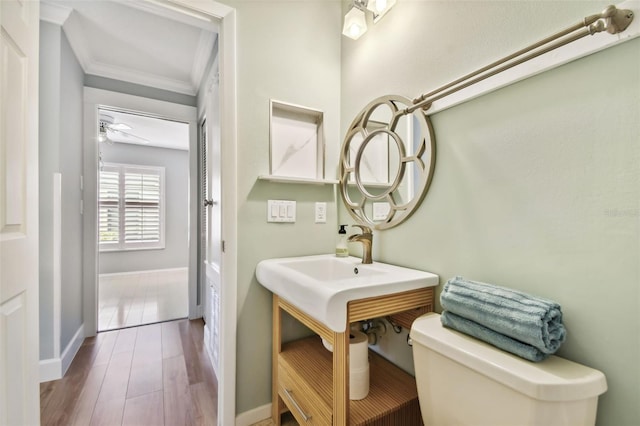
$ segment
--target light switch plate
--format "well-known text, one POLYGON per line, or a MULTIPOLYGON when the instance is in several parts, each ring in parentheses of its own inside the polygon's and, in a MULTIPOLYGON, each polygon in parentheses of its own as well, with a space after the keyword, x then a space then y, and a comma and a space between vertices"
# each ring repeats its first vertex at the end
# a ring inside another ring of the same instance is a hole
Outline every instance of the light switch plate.
POLYGON ((316 202, 315 205, 315 223, 326 223, 327 219, 327 203, 325 202, 316 202))
POLYGON ((268 200, 267 211, 267 222, 291 223, 295 222, 296 218, 296 201, 280 200, 268 200))

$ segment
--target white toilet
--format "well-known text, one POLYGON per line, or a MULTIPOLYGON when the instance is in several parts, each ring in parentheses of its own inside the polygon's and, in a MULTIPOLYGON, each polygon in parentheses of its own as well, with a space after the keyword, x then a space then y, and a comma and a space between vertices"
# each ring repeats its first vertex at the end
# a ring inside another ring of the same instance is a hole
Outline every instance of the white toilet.
POLYGON ((459 425, 487 426, 554 425, 581 426, 595 424, 598 396, 607 390, 606 378, 601 372, 553 355, 541 363, 534 363, 505 352, 478 340, 442 326, 439 313, 423 315, 415 321, 410 334, 413 344, 414 363, 420 407, 425 425, 432 426, 459 425))

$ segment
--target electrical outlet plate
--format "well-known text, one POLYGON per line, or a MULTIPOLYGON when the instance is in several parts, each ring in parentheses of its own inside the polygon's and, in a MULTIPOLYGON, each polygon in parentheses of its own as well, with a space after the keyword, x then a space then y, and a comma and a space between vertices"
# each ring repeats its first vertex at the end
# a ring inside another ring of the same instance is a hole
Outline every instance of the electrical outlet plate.
POLYGON ((385 220, 390 210, 390 206, 389 203, 385 202, 374 202, 373 204, 372 202, 373 208, 373 220, 385 220))
POLYGON ((296 201, 280 200, 268 200, 267 217, 267 222, 293 223, 296 219, 296 201))
POLYGON ((326 223, 327 219, 327 203, 325 202, 316 202, 315 205, 315 223, 326 223))

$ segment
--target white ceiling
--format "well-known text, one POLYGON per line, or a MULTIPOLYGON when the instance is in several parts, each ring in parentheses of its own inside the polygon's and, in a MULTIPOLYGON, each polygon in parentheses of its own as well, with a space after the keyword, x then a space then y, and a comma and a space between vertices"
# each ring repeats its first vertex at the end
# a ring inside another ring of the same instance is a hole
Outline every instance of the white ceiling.
POLYGON ((154 0, 42 0, 41 19, 62 25, 71 46, 86 74, 109 78, 190 95, 196 94, 217 38, 218 25, 208 18, 179 13, 154 0))
MULTIPOLYGON (((72 48, 86 74, 118 80, 189 95, 196 95, 215 45, 219 28, 209 17, 180 13, 155 0, 41 0, 41 19, 62 26, 72 48)), ((188 135, 182 138, 181 129, 189 129, 185 124, 124 113, 107 112, 119 122, 124 122, 133 128, 126 131, 143 139, 128 136, 119 132, 108 132, 108 138, 115 142, 140 144, 177 149, 188 149, 188 135)))

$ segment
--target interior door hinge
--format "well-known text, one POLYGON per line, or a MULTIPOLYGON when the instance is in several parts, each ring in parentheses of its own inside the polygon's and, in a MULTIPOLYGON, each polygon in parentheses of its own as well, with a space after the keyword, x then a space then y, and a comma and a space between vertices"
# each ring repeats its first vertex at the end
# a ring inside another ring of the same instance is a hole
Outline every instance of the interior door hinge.
POLYGON ((221 245, 221 249, 224 254, 225 251, 225 242, 226 241, 222 240, 221 245))

